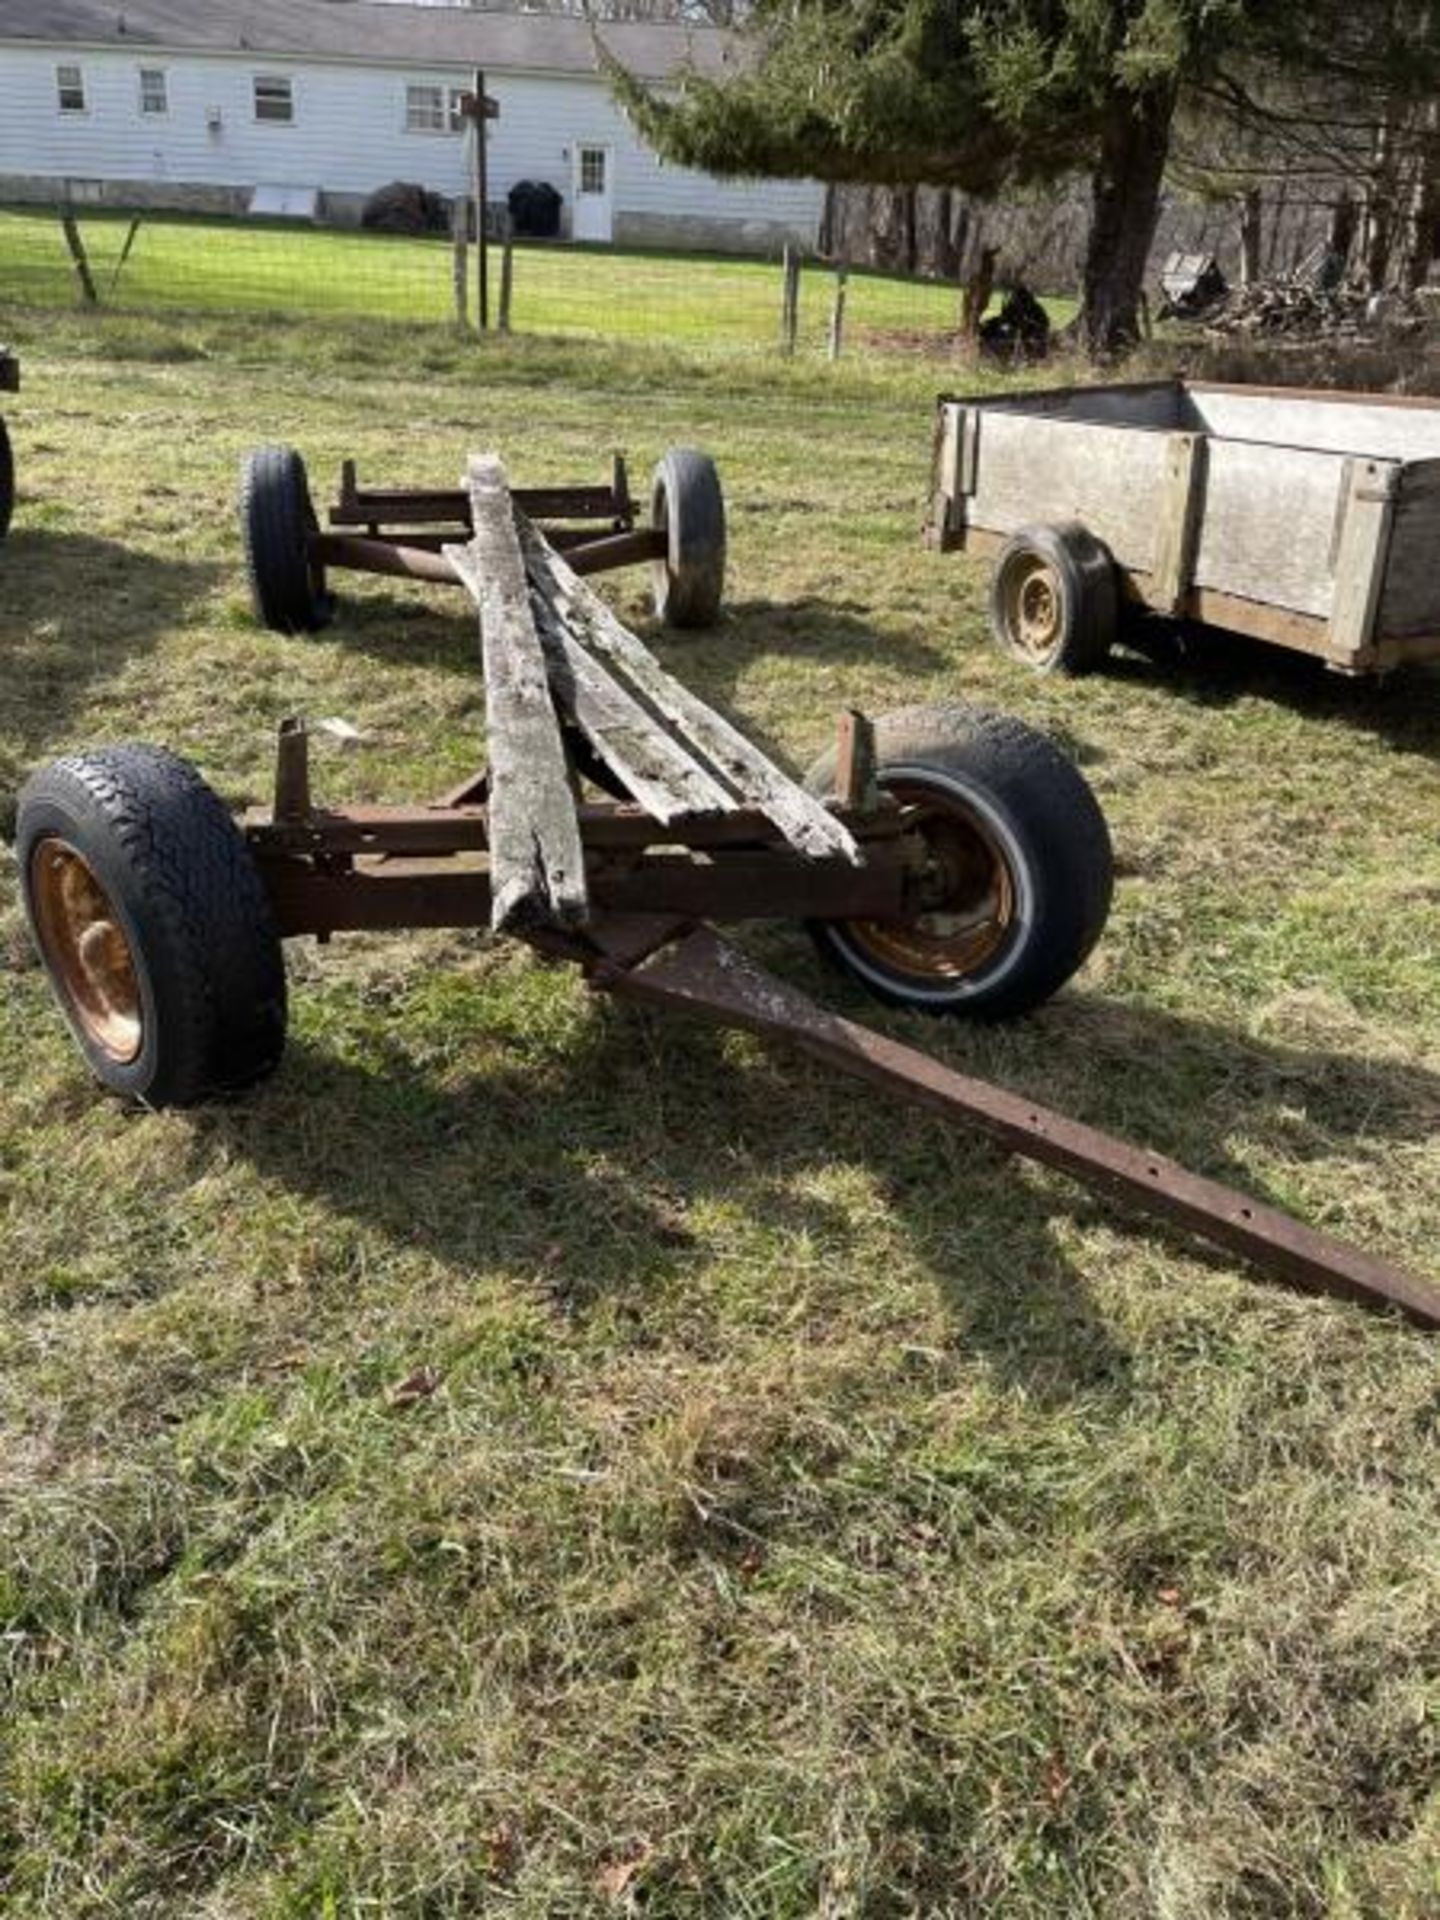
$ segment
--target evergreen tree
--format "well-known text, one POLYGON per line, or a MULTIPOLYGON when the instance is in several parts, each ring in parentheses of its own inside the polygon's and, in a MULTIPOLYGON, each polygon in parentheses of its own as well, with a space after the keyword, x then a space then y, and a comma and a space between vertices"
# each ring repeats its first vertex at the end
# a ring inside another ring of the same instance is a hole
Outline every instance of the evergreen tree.
POLYGON ((745 31, 753 57, 731 77, 686 75, 678 96, 662 96, 606 60, 621 101, 660 153, 676 161, 728 176, 811 176, 831 181, 952 186, 980 196, 1085 169, 1090 175, 1093 205, 1078 332, 1091 351, 1104 355, 1132 345, 1178 99, 1246 45, 1259 15, 1271 21, 1297 0, 755 0, 745 31))

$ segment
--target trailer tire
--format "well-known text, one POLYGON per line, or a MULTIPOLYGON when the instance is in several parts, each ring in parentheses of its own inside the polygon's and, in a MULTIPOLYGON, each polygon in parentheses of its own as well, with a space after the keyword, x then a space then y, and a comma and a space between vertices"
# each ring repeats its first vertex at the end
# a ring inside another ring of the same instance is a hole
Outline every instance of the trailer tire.
POLYGON ((307 537, 318 530, 303 459, 293 448, 267 445, 249 452, 242 464, 240 505, 247 574, 256 619, 269 630, 286 634, 316 632, 333 619, 334 601, 327 588, 324 566, 310 559, 307 537))
POLYGON ((185 1106, 208 1094, 239 1089, 267 1075, 282 1058, 287 999, 283 958, 266 891, 240 831, 216 795, 188 763, 160 748, 126 745, 57 759, 34 774, 18 801, 16 852, 30 927, 58 1000, 87 1063, 106 1088, 151 1107, 185 1106))
POLYGON ((1114 561, 1107 548, 1079 522, 1023 527, 1006 542, 995 567, 990 594, 990 619, 993 635, 1004 651, 1037 671, 1079 676, 1101 668, 1117 635, 1119 599, 1114 561))
MULTIPOLYGON (((915 812, 931 898, 907 921, 815 921, 809 926, 822 954, 883 1001, 923 1011, 995 1020, 1024 1013, 1053 995, 1085 961, 1106 924, 1113 886, 1112 849, 1103 812, 1083 775, 1050 740, 1011 716, 955 705, 907 709, 876 722, 877 784, 915 812)), ((805 782, 812 793, 829 798, 835 790, 834 750, 814 764, 805 782)))
POLYGON ((726 529, 723 496, 717 470, 710 456, 690 448, 669 448, 656 467, 652 481, 651 526, 667 535, 667 554, 653 563, 654 603, 657 616, 671 628, 688 629, 714 626, 720 615, 725 575, 726 529))
POLYGON ((4 418, 0 416, 0 540, 4 539, 11 523, 15 493, 15 478, 12 448, 4 418))

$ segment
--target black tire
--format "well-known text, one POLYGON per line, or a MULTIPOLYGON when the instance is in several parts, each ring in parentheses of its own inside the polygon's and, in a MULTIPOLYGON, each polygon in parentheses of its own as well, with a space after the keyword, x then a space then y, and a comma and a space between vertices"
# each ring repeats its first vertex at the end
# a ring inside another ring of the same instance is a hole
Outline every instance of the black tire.
POLYGON ((211 1093, 240 1089, 272 1071, 282 1055, 287 1021, 283 955, 263 885, 239 830, 217 797, 188 763, 159 748, 128 745, 56 759, 31 778, 19 795, 16 850, 31 929, 66 1018, 91 1069, 108 1089, 154 1108, 188 1105, 211 1093))
POLYGON ((7 428, 4 419, 0 417, 0 541, 6 537, 12 518, 15 493, 15 479, 13 454, 7 428))
POLYGON ((288 634, 317 632, 333 618, 334 601, 327 589, 325 569, 309 557, 308 534, 318 531, 304 461, 293 448, 268 446, 253 450, 242 462, 240 508, 247 574, 255 616, 268 630, 288 634))
POLYGON ((995 567, 990 596, 990 618, 993 635, 1004 651, 1037 671, 1082 675, 1101 668, 1116 637, 1118 626, 1118 593, 1114 561, 1105 546, 1079 522, 1056 525, 1032 525, 1021 529, 1006 542, 995 567))
MULTIPOLYGON (((877 783, 915 811, 931 897, 912 920, 901 922, 815 921, 809 927, 823 955, 882 1000, 914 1009, 988 1019, 1016 1016, 1047 1000, 1076 972, 1097 942, 1108 915, 1113 883, 1112 847, 1103 814, 1084 776, 1047 738, 1012 717, 956 705, 904 710, 876 722, 877 783)), ((835 790, 834 750, 814 765, 805 782, 810 791, 828 799, 835 790)))
POLYGON ((719 620, 723 594, 726 556, 726 529, 723 497, 717 469, 709 456, 693 449, 673 448, 667 451, 655 469, 652 483, 651 526, 667 533, 667 556, 653 564, 654 603, 657 616, 670 627, 684 629, 709 627, 719 620))

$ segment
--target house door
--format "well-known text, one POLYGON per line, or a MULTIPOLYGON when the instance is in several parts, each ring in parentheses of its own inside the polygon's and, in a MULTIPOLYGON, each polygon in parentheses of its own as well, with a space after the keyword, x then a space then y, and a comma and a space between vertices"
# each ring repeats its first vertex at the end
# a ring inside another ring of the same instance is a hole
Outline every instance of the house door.
POLYGON ((612 149, 605 144, 578 144, 575 149, 572 236, 576 241, 611 242, 613 229, 613 176, 612 149))

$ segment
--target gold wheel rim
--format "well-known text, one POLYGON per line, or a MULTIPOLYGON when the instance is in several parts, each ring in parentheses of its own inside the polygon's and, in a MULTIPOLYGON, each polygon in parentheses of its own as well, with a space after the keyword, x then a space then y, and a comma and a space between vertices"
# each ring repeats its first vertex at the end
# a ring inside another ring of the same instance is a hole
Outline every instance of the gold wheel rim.
POLYGON ((958 798, 919 783, 887 782, 887 791, 906 809, 908 833, 914 853, 914 884, 921 909, 905 921, 856 920, 848 923, 849 937, 876 965, 932 983, 959 983, 985 970, 1008 943, 1016 922, 1018 903, 1014 873, 998 838, 987 822, 958 798))
POLYGON ((1042 659, 1052 653, 1061 640, 1063 626, 1063 598, 1060 580, 1053 567, 1039 556, 1027 556, 1007 569, 1001 585, 1003 611, 1008 632, 1019 650, 1032 658, 1042 659))
POLYGON ((70 1017, 89 1042, 115 1064, 127 1064, 139 1054, 144 1034, 139 981, 131 947, 107 894, 86 859, 73 846, 56 836, 38 842, 31 859, 31 893, 39 941, 51 977, 70 1017))

